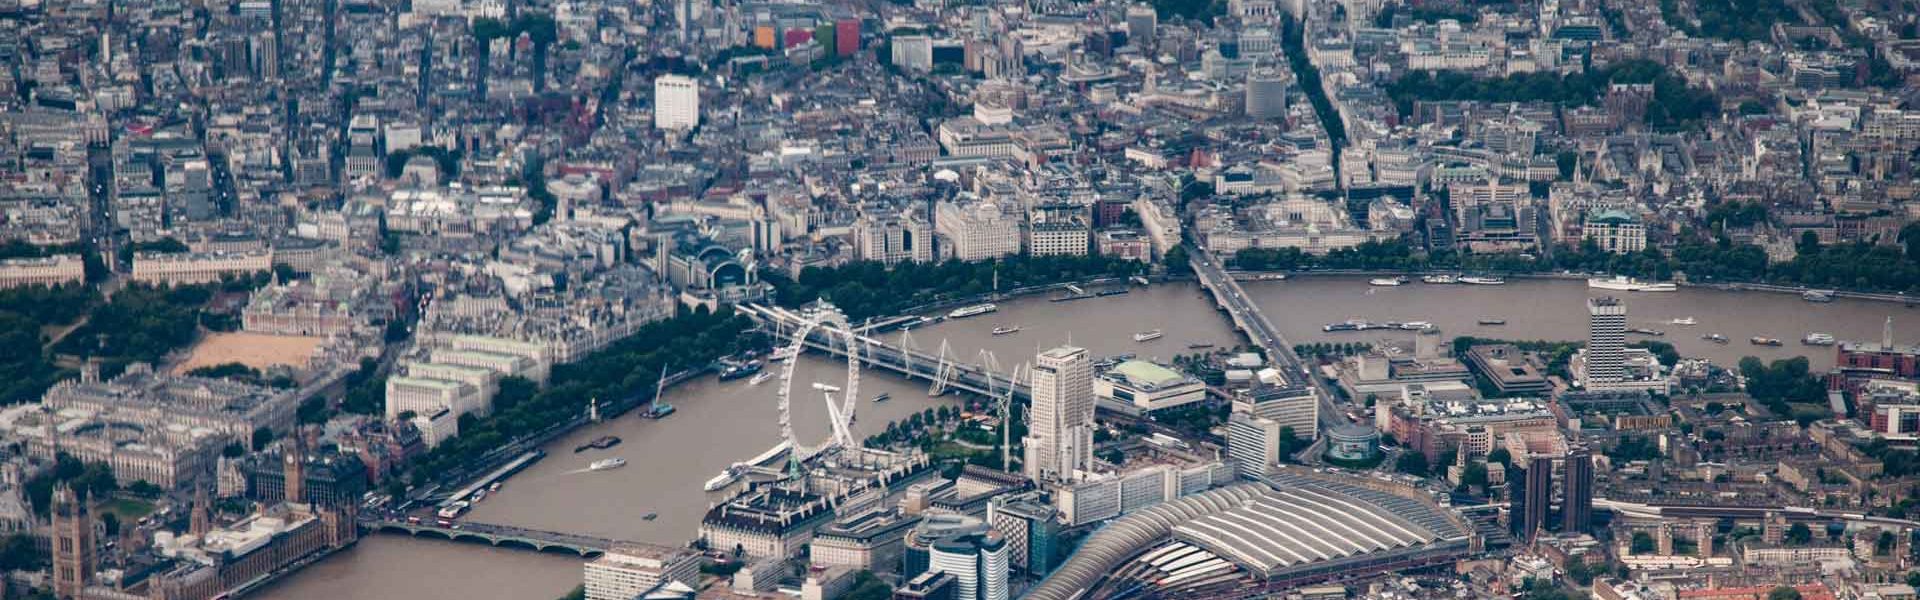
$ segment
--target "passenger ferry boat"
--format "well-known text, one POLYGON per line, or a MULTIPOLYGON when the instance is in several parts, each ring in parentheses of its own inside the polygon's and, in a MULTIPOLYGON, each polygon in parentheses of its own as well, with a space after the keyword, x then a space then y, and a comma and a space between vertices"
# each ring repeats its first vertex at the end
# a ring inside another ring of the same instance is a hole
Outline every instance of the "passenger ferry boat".
POLYGON ((1422 282, 1428 284, 1454 284, 1459 283, 1459 279, 1453 275, 1448 275, 1443 274, 1439 275, 1429 275, 1422 277, 1422 282))
POLYGON ((1133 340, 1137 342, 1144 342, 1154 340, 1163 337, 1163 332, 1158 329, 1140 332, 1133 335, 1133 340))
POLYGON ((955 309, 947 314, 947 318, 954 319, 972 317, 997 311, 997 305, 990 303, 967 306, 955 309))
POLYGON ((758 374, 762 369, 763 365, 757 361, 748 362, 730 365, 724 368, 719 375, 720 381, 728 381, 752 376, 758 374))
POLYGON ((460 500, 440 509, 436 514, 439 518, 448 520, 457 518, 465 513, 470 508, 471 504, 468 500, 460 500))
POLYGON ((1802 294, 1802 299, 1810 302, 1821 303, 1829 303, 1834 301, 1835 295, 1833 291, 1810 290, 1802 294))
POLYGON ((1715 333, 1701 335, 1701 339, 1720 344, 1726 344, 1730 342, 1727 337, 1723 335, 1715 333))
POLYGON ((1431 329, 1435 326, 1432 323, 1424 321, 1411 321, 1398 324, 1398 329, 1413 331, 1422 331, 1431 329))
POLYGON ((589 465, 589 470, 594 471, 602 471, 615 469, 626 466, 627 462, 624 458, 615 457, 599 460, 594 462, 589 465))
POLYGON ((1670 324, 1684 326, 1693 326, 1698 324, 1697 318, 1689 317, 1676 318, 1670 320, 1670 324))
POLYGON ((1355 331, 1362 331, 1386 328, 1386 326, 1368 321, 1357 319, 1350 319, 1345 321, 1336 323, 1328 324, 1323 326, 1323 331, 1328 332, 1355 331))
POLYGON ((1468 276, 1459 278, 1460 283, 1472 285, 1503 285, 1506 283, 1503 278, 1483 276, 1468 276))
POLYGON ((1407 283, 1406 277, 1393 277, 1391 278, 1374 278, 1369 280, 1368 285, 1390 287, 1403 285, 1407 283))
POLYGON ((1589 288, 1619 291, 1640 292, 1672 292, 1677 290, 1677 286, 1673 283, 1657 282, 1645 282, 1624 276, 1615 276, 1611 278, 1591 278, 1587 280, 1589 288))
POLYGON ((1831 346, 1837 343, 1836 338, 1830 334, 1817 332, 1808 334, 1802 339, 1802 344, 1813 346, 1831 346))

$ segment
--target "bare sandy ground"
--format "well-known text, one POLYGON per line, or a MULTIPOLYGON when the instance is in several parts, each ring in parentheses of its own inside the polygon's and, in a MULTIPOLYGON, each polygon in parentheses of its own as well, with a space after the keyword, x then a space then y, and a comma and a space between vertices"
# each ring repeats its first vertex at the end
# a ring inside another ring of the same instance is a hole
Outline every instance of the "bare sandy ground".
POLYGON ((186 360, 175 366, 175 372, 183 373, 196 368, 237 362, 258 369, 279 365, 304 366, 315 347, 324 342, 324 338, 313 336, 286 336, 241 332, 209 334, 194 346, 186 360))

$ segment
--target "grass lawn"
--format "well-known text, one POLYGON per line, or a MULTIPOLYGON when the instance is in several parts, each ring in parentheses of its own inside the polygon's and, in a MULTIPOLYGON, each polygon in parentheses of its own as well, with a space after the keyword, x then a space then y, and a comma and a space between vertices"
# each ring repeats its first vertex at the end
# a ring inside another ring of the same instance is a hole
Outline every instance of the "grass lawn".
POLYGON ((115 498, 99 504, 97 511, 103 513, 113 513, 124 523, 131 523, 152 513, 156 509, 153 503, 141 500, 124 498, 115 498))
POLYGON ((950 441, 942 441, 934 444, 928 451, 929 458, 936 462, 947 459, 966 459, 981 452, 950 441))

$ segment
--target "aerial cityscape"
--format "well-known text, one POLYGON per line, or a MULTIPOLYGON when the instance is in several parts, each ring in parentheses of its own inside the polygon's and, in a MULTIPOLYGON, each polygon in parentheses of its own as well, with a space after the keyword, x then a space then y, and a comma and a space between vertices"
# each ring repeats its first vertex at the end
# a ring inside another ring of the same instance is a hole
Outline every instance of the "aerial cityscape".
POLYGON ((644 0, 0 0, 0 597, 42 600, 745 600, 1290 599, 1915 600, 1920 577, 1920 2, 1886 0, 1029 0, 1024 2, 644 0))

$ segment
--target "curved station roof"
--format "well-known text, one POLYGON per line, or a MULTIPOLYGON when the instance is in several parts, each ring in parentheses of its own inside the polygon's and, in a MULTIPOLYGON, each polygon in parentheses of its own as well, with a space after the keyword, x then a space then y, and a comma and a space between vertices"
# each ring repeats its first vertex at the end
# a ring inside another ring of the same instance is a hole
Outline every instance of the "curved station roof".
POLYGON ((1073 600, 1131 595, 1150 588, 1162 595, 1200 594, 1226 586, 1243 587, 1249 582, 1274 582, 1328 577, 1394 567, 1412 561, 1463 552, 1470 532, 1464 521, 1415 493, 1397 494, 1367 484, 1365 479, 1329 475, 1281 472, 1264 482, 1239 484, 1198 494, 1122 515, 1091 535, 1076 553, 1026 597, 1036 600, 1073 600))

